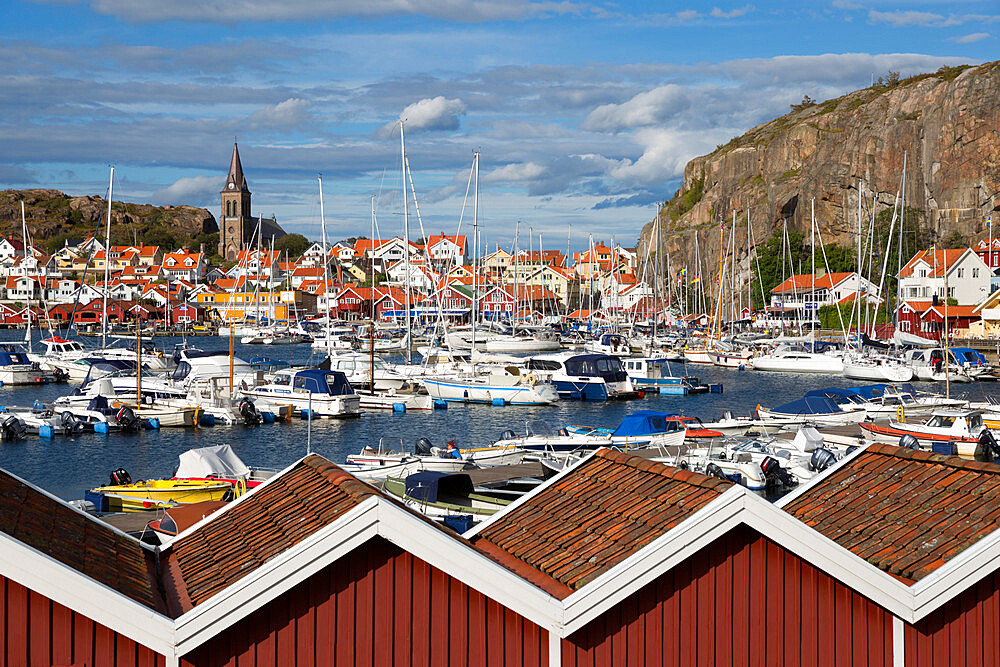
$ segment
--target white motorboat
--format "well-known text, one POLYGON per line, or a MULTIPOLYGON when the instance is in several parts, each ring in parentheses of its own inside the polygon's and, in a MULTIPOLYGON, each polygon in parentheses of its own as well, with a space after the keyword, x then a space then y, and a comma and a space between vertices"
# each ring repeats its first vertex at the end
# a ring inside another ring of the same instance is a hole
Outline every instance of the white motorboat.
POLYGON ((26 353, 13 344, 1 344, 0 349, 0 384, 7 386, 20 385, 31 385, 40 384, 56 379, 53 371, 45 371, 40 368, 39 364, 30 360, 26 353))
POLYGON ((895 357, 884 356, 846 355, 843 361, 843 376, 849 379, 873 382, 908 382, 913 379, 913 369, 895 357))
POLYGON ((420 379, 420 383, 431 397, 453 402, 480 403, 512 405, 545 405, 555 403, 560 398, 555 385, 530 373, 526 375, 514 374, 499 369, 487 375, 464 377, 442 377, 438 378, 426 377, 420 379))
POLYGON ((344 373, 354 387, 370 387, 374 376, 374 389, 378 391, 401 390, 407 382, 407 378, 388 365, 381 357, 362 352, 343 352, 329 357, 329 369, 344 373))
POLYGON ((584 346, 585 351, 598 354, 618 356, 629 356, 631 353, 631 348, 627 339, 622 335, 614 333, 603 333, 597 339, 586 342, 584 346))
POLYGON ((826 373, 839 375, 844 373, 844 362, 841 354, 811 352, 787 347, 782 347, 768 354, 761 355, 753 358, 750 364, 752 369, 760 371, 797 373, 826 373))
POLYGON ((170 382, 175 387, 186 388, 196 383, 216 378, 233 379, 234 393, 236 388, 261 384, 264 379, 264 373, 255 369, 246 361, 238 357, 230 358, 228 351, 205 351, 193 349, 181 349, 176 354, 178 361, 176 367, 170 375, 170 382))
POLYGON ((336 418, 360 416, 360 399, 343 373, 336 371, 318 369, 290 368, 277 371, 267 384, 240 389, 242 394, 254 399, 260 398, 279 404, 288 404, 296 411, 308 415, 306 411, 311 410, 312 416, 336 418))
POLYGON ((992 454, 996 455, 998 447, 995 440, 984 423, 982 412, 977 410, 960 410, 942 409, 933 411, 930 417, 921 423, 905 422, 890 420, 887 425, 867 423, 861 425, 867 439, 878 442, 896 444, 909 436, 920 446, 929 448, 939 446, 947 447, 960 456, 971 457, 976 455, 977 449, 985 445, 993 448, 992 454))
POLYGON ((863 406, 852 409, 845 409, 826 396, 808 396, 772 409, 757 406, 757 410, 760 420, 767 422, 775 422, 789 424, 820 425, 824 426, 841 425, 860 422, 867 417, 867 411, 863 406))
POLYGON ((526 370, 541 382, 549 382, 554 385, 560 397, 581 400, 604 400, 632 398, 637 396, 637 391, 624 369, 620 358, 612 355, 565 352, 531 357, 525 363, 526 370))

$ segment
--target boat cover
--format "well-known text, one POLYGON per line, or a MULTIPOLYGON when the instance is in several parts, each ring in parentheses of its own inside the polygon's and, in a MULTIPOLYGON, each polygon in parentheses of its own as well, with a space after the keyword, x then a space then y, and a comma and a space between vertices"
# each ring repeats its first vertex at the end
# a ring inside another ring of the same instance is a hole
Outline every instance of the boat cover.
POLYGON ((191 449, 179 455, 179 465, 174 477, 187 478, 200 478, 215 476, 229 479, 248 476, 251 471, 235 453, 229 444, 191 449))
POLYGON ((875 384, 852 387, 840 388, 834 387, 812 390, 806 393, 806 396, 825 396, 831 398, 843 398, 854 395, 858 395, 866 399, 876 398, 891 390, 897 390, 900 392, 915 395, 915 391, 911 383, 901 383, 896 385, 882 384, 875 384))
POLYGON ((813 451, 818 448, 823 447, 824 443, 823 436, 813 427, 802 427, 796 434, 792 441, 792 447, 801 452, 808 453, 813 451))
POLYGON ((677 421, 667 422, 667 417, 677 417, 665 413, 647 410, 639 410, 625 417, 617 428, 612 432, 611 436, 643 436, 676 431, 679 427, 677 421))
POLYGON ((408 497, 421 502, 436 503, 443 497, 468 495, 474 491, 472 480, 468 474, 460 473, 448 473, 436 471, 424 471, 408 475, 405 480, 405 492, 408 497))
POLYGON ((824 396, 806 395, 805 397, 788 403, 773 409, 772 412, 776 413, 797 415, 810 414, 834 414, 842 412, 841 408, 831 398, 824 396))

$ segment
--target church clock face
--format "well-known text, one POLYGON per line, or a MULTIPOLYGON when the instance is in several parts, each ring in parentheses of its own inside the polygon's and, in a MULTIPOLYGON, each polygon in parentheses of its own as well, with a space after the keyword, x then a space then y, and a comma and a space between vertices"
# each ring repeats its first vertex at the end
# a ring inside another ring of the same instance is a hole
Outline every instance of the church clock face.
POLYGON ((228 228, 228 232, 231 234, 234 233, 234 228, 233 226, 229 226, 228 228))
POLYGON ((230 182, 228 185, 228 189, 232 190, 233 189, 235 188, 234 183, 230 182))

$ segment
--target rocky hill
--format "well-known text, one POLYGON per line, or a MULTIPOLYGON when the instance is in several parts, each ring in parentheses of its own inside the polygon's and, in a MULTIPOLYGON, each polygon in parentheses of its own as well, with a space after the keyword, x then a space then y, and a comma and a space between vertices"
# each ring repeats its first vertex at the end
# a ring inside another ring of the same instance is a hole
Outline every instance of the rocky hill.
MULTIPOLYGON (((662 244, 670 250, 673 267, 692 262, 693 234, 699 229, 703 261, 712 267, 717 260, 719 219, 731 220, 732 210, 738 211, 737 256, 746 268, 746 209, 751 208, 755 243, 761 244, 787 220, 790 228, 809 232, 810 200, 815 200, 815 215, 825 242, 853 246, 857 219, 859 181, 863 182, 865 217, 872 206, 872 195, 877 195, 876 213, 892 207, 900 182, 905 152, 907 163, 905 204, 919 211, 926 237, 967 242, 985 231, 985 217, 1000 210, 1000 61, 973 67, 954 67, 901 80, 893 73, 871 87, 819 103, 806 99, 788 114, 754 128, 706 156, 696 158, 686 165, 683 186, 661 209, 662 244)), ((638 241, 641 248, 650 240, 653 223, 646 224, 638 241)))
MULTIPOLYGON (((61 247, 64 239, 80 240, 98 230, 102 236, 105 228, 107 212, 105 200, 96 196, 71 197, 58 190, 0 190, 0 234, 21 239, 21 217, 20 202, 24 201, 28 230, 35 243, 50 250, 61 247)), ((212 213, 205 209, 186 206, 156 206, 115 201, 112 212, 111 227, 112 242, 123 244, 145 243, 174 247, 185 246, 196 248, 203 242, 210 254, 216 252, 212 237, 219 229, 212 213)))

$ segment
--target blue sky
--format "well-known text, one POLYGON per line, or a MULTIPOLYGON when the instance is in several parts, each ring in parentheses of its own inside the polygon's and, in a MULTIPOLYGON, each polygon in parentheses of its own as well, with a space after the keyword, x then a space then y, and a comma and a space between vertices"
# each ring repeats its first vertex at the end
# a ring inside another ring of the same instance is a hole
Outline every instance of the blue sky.
MULTIPOLYGON (((234 136, 238 136, 256 213, 275 214, 286 230, 319 238, 317 173, 323 172, 328 233, 333 239, 369 233, 370 198, 377 195, 377 215, 383 236, 402 232, 398 117, 406 118, 407 151, 425 232, 455 233, 474 149, 481 151, 481 221, 487 243, 509 243, 518 220, 523 244, 529 227, 546 248, 565 248, 570 225, 574 249, 586 246, 588 233, 632 245, 640 228, 677 187, 686 161, 785 111, 805 94, 823 100, 863 86, 890 69, 910 74, 996 58, 1000 11, 995 2, 720 2, 588 2, 584 0, 244 0, 234 3, 187 0, 6 0, 0 9, 0 147, 0 189, 42 187, 78 194, 105 194, 109 164, 116 165, 115 200, 206 206, 216 213, 234 136)), ((411 206, 411 236, 421 235, 411 206)))

